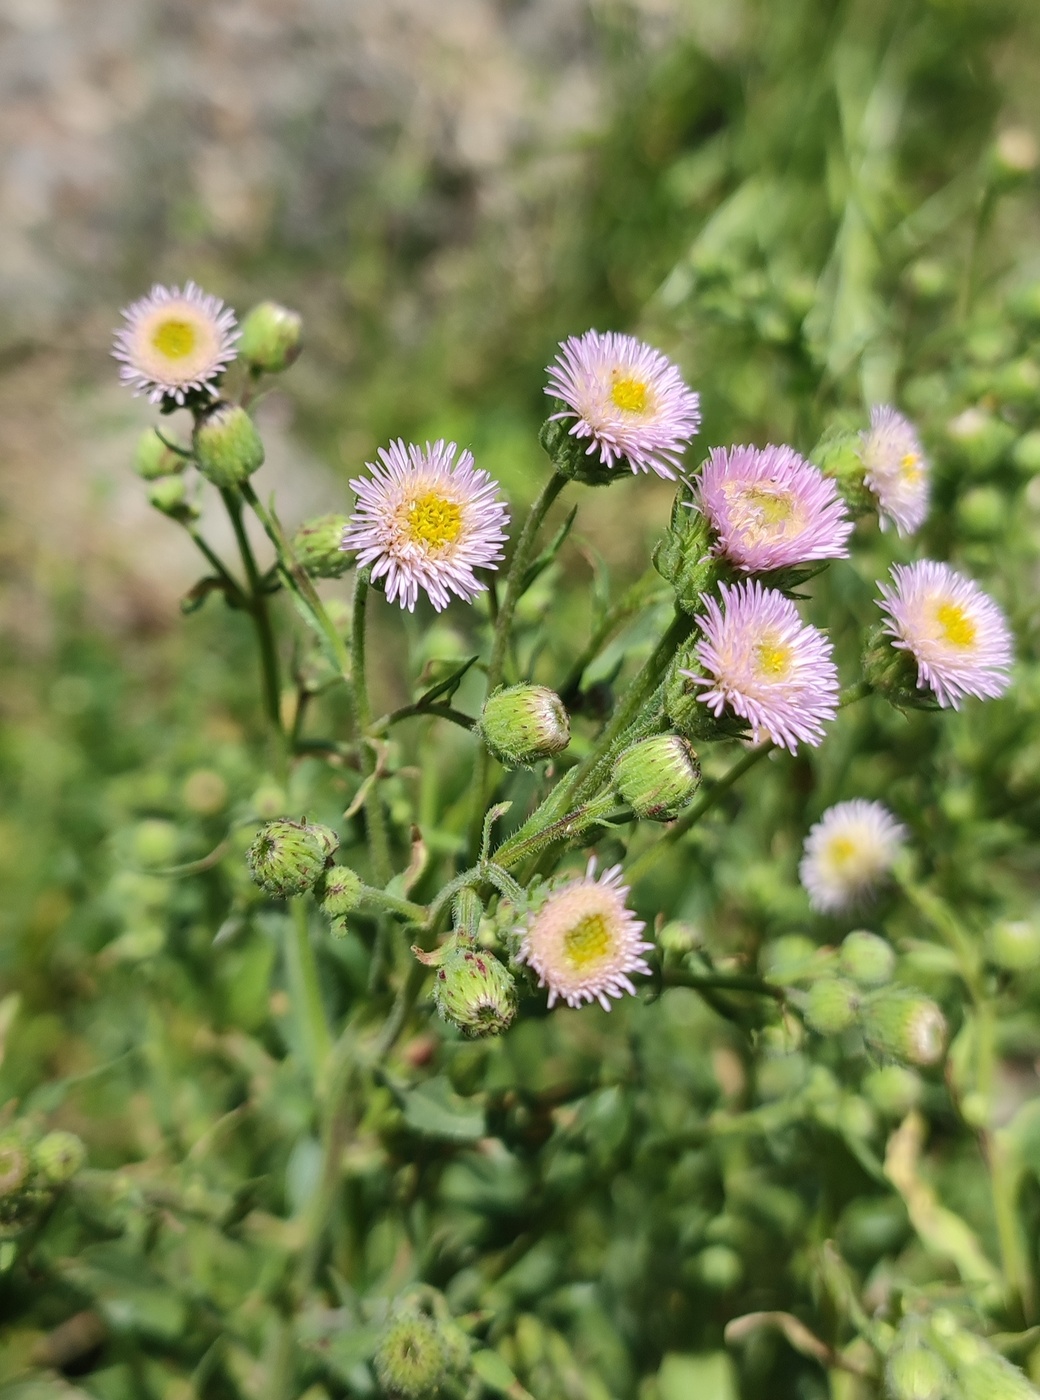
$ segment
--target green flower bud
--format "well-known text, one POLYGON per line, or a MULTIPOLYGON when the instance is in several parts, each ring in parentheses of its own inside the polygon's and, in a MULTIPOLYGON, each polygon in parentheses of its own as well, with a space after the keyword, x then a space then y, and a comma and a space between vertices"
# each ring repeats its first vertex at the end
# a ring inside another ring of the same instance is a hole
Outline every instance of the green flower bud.
POLYGON ((859 1005, 857 989, 850 983, 836 978, 826 977, 814 983, 806 995, 804 1006, 806 1019, 810 1026, 819 1033, 825 1035, 839 1034, 854 1023, 859 1005))
POLYGON ((450 1377, 448 1354, 436 1323, 429 1316, 408 1310, 395 1312, 384 1330, 378 1344, 373 1362, 379 1384, 387 1395, 397 1400, 430 1400, 450 1377))
POLYGON ((323 872, 331 850, 318 833, 329 830, 284 818, 269 822, 264 826, 247 851, 247 860, 253 880, 269 894, 281 898, 301 894, 312 888, 323 872))
POLYGON ((324 850, 326 856, 331 857, 339 847, 339 838, 331 828, 322 824, 310 823, 309 828, 324 850))
POLYGON ((7 1137, 0 1140, 0 1200, 15 1195, 28 1183, 32 1164, 30 1154, 25 1144, 18 1137, 7 1137))
POLYGON ((710 525, 704 513, 691 508, 691 502, 680 491, 674 500, 668 530, 653 552, 653 563, 656 571, 675 589, 676 604, 686 612, 697 613, 703 607, 701 595, 709 589, 719 570, 719 564, 712 552, 710 525))
POLYGON ((846 936, 841 945, 839 953, 839 964, 841 971, 855 982, 864 986, 875 986, 888 982, 893 974, 896 960, 894 951, 884 939, 866 930, 857 930, 846 936))
POLYGON ((508 970, 492 955, 464 935, 456 934, 445 947, 435 973, 434 1002, 442 1017, 472 1038, 496 1035, 508 1028, 516 1015, 517 995, 514 981, 508 970))
POLYGON ((340 549, 343 533, 349 522, 345 515, 329 514, 303 523, 292 538, 292 550, 308 574, 316 578, 338 578, 352 565, 353 555, 340 549))
POLYGON ((969 407, 947 424, 947 434, 970 470, 980 475, 984 474, 995 468, 1008 450, 1017 435, 1011 426, 981 408, 969 407))
POLYGON ((1018 920, 1001 920, 988 929, 986 936, 987 949, 992 962, 1007 971, 1018 972, 1031 970, 1040 964, 1040 925, 1032 921, 1018 920))
POLYGON ((865 1076, 862 1085, 865 1095, 881 1113, 889 1117, 901 1119, 919 1103, 923 1087, 921 1079, 912 1070, 900 1065, 890 1064, 874 1069, 865 1076))
POLYGON ((569 719, 562 702, 555 692, 543 686, 521 684, 496 690, 487 700, 477 726, 478 730, 491 753, 506 767, 530 766, 539 759, 549 757, 565 749, 570 741, 569 719))
POLYGON ((186 459, 173 451, 165 444, 154 429, 147 429, 138 441, 134 459, 134 469, 139 476, 145 480, 152 481, 180 473, 185 467, 186 459))
POLYGON ((171 822, 158 818, 148 818, 137 823, 132 832, 131 850, 134 862, 143 867, 159 867, 172 864, 177 856, 180 840, 178 828, 171 822))
POLYGON ((953 1373, 959 1400, 1036 1400, 1038 1391, 1020 1370, 1009 1362, 983 1339, 961 1327, 950 1313, 942 1312, 934 1314, 932 1321, 932 1340, 953 1373))
POLYGON ((910 992, 886 992, 878 995, 864 1006, 862 1014, 863 1031, 868 1042, 880 1053, 913 1065, 928 1066, 936 1064, 943 1056, 947 1035, 947 1023, 940 1008, 929 998, 910 992))
POLYGON ((994 486, 980 486, 968 491, 957 503, 956 510, 957 522, 966 534, 974 538, 987 539, 1000 534, 1007 525, 1007 501, 1003 492, 994 486))
POLYGON ((896 1349, 889 1356, 885 1376, 887 1393, 891 1400, 947 1400, 951 1394, 952 1378, 940 1356, 928 1346, 917 1343, 896 1349))
POLYGON ((740 1283, 743 1277, 744 1269, 740 1254, 730 1246, 722 1244, 715 1244, 706 1247, 698 1253, 693 1262, 697 1277, 710 1291, 722 1293, 730 1291, 740 1283))
POLYGON ((359 876, 347 866, 335 865, 325 873, 322 886, 321 909, 330 920, 330 930, 334 937, 343 937, 347 931, 346 917, 357 907, 360 901, 362 883, 359 876))
POLYGON ((243 321, 237 349, 238 357, 248 364, 251 369, 258 372, 277 373, 286 369, 298 358, 301 348, 302 319, 299 314, 271 301, 265 301, 253 308, 243 321))
POLYGON ((78 1136, 66 1131, 54 1131, 45 1135, 36 1145, 33 1151, 33 1160, 44 1179, 52 1185, 61 1185, 72 1179, 83 1165, 86 1159, 86 1150, 82 1141, 78 1136))
POLYGON ((591 486, 608 486, 625 475, 620 469, 609 467, 602 462, 598 453, 587 454, 585 440, 576 438, 568 431, 566 423, 549 419, 543 425, 539 434, 539 442, 557 472, 569 479, 591 486))
POLYGON ((932 691, 920 689, 917 683, 917 667, 908 651, 895 648, 881 625, 869 632, 862 660, 863 677, 872 689, 890 702, 895 708, 934 710, 940 707, 932 691))
POLYGON ((247 480, 264 463, 264 450, 262 441, 251 418, 243 408, 226 402, 218 402, 197 421, 193 436, 194 453, 200 470, 204 476, 221 489, 231 488, 247 480))
POLYGON ((700 784, 700 766, 695 752, 686 740, 675 734, 661 734, 635 743, 621 754, 614 765, 612 782, 615 788, 638 816, 659 821, 666 821, 678 815, 691 801, 700 784))
POLYGON ((876 499, 865 483, 865 472, 859 434, 845 429, 836 429, 824 435, 811 454, 811 460, 827 476, 833 479, 840 493, 854 515, 862 515, 876 510, 876 499))
POLYGON ((198 508, 189 497, 187 484, 183 478, 178 476, 166 476, 154 482, 148 494, 149 503, 162 513, 177 521, 186 522, 197 519, 200 513, 198 508))
POLYGON ((1014 447, 1012 454, 1012 460, 1017 470, 1024 476, 1032 476, 1040 473, 1040 430, 1032 430, 1021 437, 1014 447))
POLYGON ((272 781, 268 780, 263 782, 254 792, 250 800, 250 807, 260 819, 269 820, 276 818, 285 810, 287 804, 285 790, 272 781))
POLYGON ((801 934, 788 934, 771 941, 763 948, 760 962, 763 974, 769 981, 779 985, 785 985, 813 977, 820 965, 819 949, 811 939, 801 934))

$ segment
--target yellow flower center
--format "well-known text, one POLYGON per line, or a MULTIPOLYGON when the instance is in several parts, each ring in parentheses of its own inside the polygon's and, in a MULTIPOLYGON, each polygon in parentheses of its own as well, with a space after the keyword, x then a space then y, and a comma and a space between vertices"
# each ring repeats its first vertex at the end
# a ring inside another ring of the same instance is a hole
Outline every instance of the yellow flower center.
POLYGON ((456 541, 462 526, 462 508, 457 502, 446 499, 432 491, 411 500, 407 505, 406 518, 406 529, 412 542, 425 545, 432 549, 437 549, 456 541))
POLYGON ((848 864, 856 854, 857 850, 856 844, 850 837, 834 837, 829 844, 828 851, 829 858, 834 865, 840 868, 848 864))
POLYGON ((943 639, 954 647, 969 648, 974 644, 977 636, 977 625, 961 606, 952 602, 943 602, 936 608, 936 617, 943 639))
POLYGON ((564 957, 573 970, 581 972, 600 961, 609 953, 611 946, 611 935, 605 917, 598 912, 583 917, 565 933, 563 940, 564 957))
POLYGON ((773 634, 767 634, 756 644, 754 656, 756 669, 761 678, 772 680, 781 679, 789 669, 791 657, 791 647, 773 634))
POLYGON ((922 476, 921 460, 917 453, 909 452, 902 457, 900 464, 900 473, 907 482, 912 483, 922 476))
POLYGON ((611 400, 617 408, 627 412, 645 413, 648 402, 648 387, 644 382, 630 377, 621 377, 614 382, 611 392, 611 400))
POLYGON ((723 483, 723 491, 733 507, 733 524, 753 541, 783 534, 783 527, 794 521, 797 514, 794 493, 767 482, 746 486, 735 483, 723 483))
POLYGON ((187 357, 196 349, 197 339, 196 328, 190 321, 174 318, 170 318, 159 323, 152 335, 152 344, 159 353, 166 358, 175 360, 187 357))

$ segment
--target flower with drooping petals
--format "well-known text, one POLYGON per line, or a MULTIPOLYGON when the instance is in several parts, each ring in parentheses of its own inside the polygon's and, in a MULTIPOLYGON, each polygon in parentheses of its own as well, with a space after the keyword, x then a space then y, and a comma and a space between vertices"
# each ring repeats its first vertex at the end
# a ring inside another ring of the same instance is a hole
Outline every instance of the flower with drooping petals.
POLYGON ((748 446, 712 449, 698 480, 698 504, 718 534, 718 551, 744 572, 762 572, 824 559, 848 557, 847 543, 853 527, 835 483, 788 446, 768 446, 761 450, 748 446))
POLYGON ((889 405, 871 407, 869 430, 861 433, 859 454, 864 468, 864 483, 877 499, 881 530, 893 523, 901 536, 916 531, 924 521, 928 510, 930 494, 930 465, 924 453, 914 426, 907 418, 889 405))
POLYGON ((896 565, 891 570, 895 586, 880 584, 882 611, 888 614, 884 629, 893 639, 894 647, 908 652, 917 663, 919 688, 932 690, 940 706, 958 708, 963 697, 995 698, 1005 693, 1010 683, 1009 672, 1013 658, 1012 636, 1002 610, 976 583, 942 562, 920 561, 908 566, 896 565))
POLYGON ((621 866, 612 866, 596 878, 596 860, 591 858, 584 877, 574 879, 553 891, 539 908, 529 916, 517 962, 527 963, 538 975, 540 985, 549 988, 548 1004, 550 1009, 559 998, 572 1007, 597 1000, 604 1009, 610 1011, 610 998, 620 998, 624 992, 636 993, 629 974, 651 971, 642 955, 654 946, 641 938, 645 925, 625 906, 628 888, 621 883, 621 866))
POLYGON ((497 498, 498 485, 485 471, 474 469, 472 453, 464 449, 455 462, 456 444, 439 440, 423 449, 399 439, 379 451, 380 464, 367 463, 372 477, 351 480, 350 485, 358 497, 357 507, 343 535, 342 549, 357 551, 358 566, 372 566, 372 579, 386 578, 386 598, 413 612, 420 587, 427 593, 437 612, 446 607, 453 593, 470 603, 486 586, 473 574, 476 568, 497 568, 509 516, 507 506, 497 498))
POLYGON ((816 746, 823 738, 823 723, 834 718, 837 710, 838 677, 829 640, 816 627, 803 623, 792 600, 754 580, 732 585, 720 584, 722 607, 712 597, 702 595, 706 611, 696 619, 703 635, 695 651, 709 678, 684 670, 694 683, 707 687, 698 698, 718 717, 727 706, 748 722, 755 743, 761 742, 764 736, 793 753, 800 741, 816 746))
POLYGON ((555 362, 548 367, 549 383, 545 392, 568 406, 552 416, 551 421, 574 420, 568 432, 577 439, 590 439, 585 455, 597 454, 605 468, 626 460, 633 472, 652 470, 663 478, 674 479, 681 466, 681 454, 700 427, 699 396, 687 387, 677 367, 661 352, 629 335, 591 330, 580 337, 571 337, 562 343, 555 362))
POLYGON ((830 807, 809 831, 799 867, 800 879, 816 912, 835 913, 854 906, 870 895, 892 868, 904 844, 907 831, 881 802, 853 798, 830 807))
POLYGON ((115 333, 113 355, 121 363, 120 378, 137 394, 146 393, 150 402, 157 403, 168 396, 181 406, 190 392, 210 392, 226 367, 235 359, 238 334, 234 312, 215 296, 206 294, 191 280, 183 288, 154 285, 148 295, 134 302, 121 312, 126 324, 115 333))

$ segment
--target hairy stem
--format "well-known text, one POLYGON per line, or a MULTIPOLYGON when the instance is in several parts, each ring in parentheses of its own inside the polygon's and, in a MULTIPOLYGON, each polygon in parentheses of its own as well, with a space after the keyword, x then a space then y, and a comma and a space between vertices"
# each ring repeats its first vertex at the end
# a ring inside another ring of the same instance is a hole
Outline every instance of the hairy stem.
POLYGON ((283 738, 280 700, 281 690, 277 649, 266 595, 263 590, 259 573, 242 517, 241 499, 237 493, 228 489, 222 489, 221 494, 232 524, 248 583, 248 594, 246 604, 254 622, 260 654, 265 704, 268 716, 278 735, 283 738))
POLYGON ((313 1082, 319 1086, 322 1082, 331 1046, 331 1038, 321 994, 317 965, 310 937, 309 904, 306 895, 292 899, 292 931, 286 947, 286 963, 290 995, 313 1082))

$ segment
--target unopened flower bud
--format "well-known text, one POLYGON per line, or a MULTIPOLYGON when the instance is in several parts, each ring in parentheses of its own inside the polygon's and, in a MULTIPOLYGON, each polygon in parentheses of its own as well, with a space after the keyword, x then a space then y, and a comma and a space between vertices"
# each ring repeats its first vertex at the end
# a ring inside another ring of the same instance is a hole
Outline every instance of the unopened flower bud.
POLYGON ((876 500, 866 484, 861 434, 845 429, 836 429, 824 435, 811 455, 811 460, 824 474, 832 479, 854 515, 862 515, 876 508, 876 500))
POLYGON ((893 647, 891 639, 879 625, 868 636, 862 660, 863 676, 870 688, 898 709, 938 709, 938 703, 933 693, 918 687, 918 668, 910 651, 893 647))
POLYGON ((961 1326, 952 1314, 942 1311, 933 1314, 931 1331, 934 1344, 953 1373, 954 1385, 942 1395, 956 1394, 960 1400, 1035 1400, 1037 1390, 1021 1371, 1002 1356, 985 1340, 961 1326))
POLYGON ((879 1111, 888 1117, 901 1119, 919 1103, 923 1087, 921 1079, 915 1072, 901 1065, 889 1064, 873 1070, 864 1077, 863 1084, 864 1093, 879 1111))
POLYGON ((697 1254, 693 1262, 693 1266, 700 1281, 711 1291, 721 1293, 730 1291, 740 1283, 744 1274, 743 1262, 739 1253, 730 1246, 723 1244, 713 1244, 706 1247, 697 1254))
POLYGON ((340 576, 352 565, 352 556, 341 548, 344 531, 349 523, 348 516, 330 514, 302 523, 292 540, 292 551, 309 576, 317 578, 335 578, 340 576))
POLYGON ((0 1138, 0 1199, 15 1195, 26 1185, 31 1171, 31 1158, 26 1145, 17 1137, 0 1138))
POLYGON ((222 489, 231 488, 247 480, 264 463, 264 447, 253 421, 243 407, 225 402, 218 402, 197 421, 193 436, 194 453, 200 470, 213 484, 222 489))
POLYGON ((187 484, 181 476, 165 476, 154 482, 148 494, 149 503, 162 513, 178 521, 185 522, 198 519, 199 509, 189 497, 187 484))
POLYGON ((840 970, 855 982, 866 987, 880 985, 890 980, 895 967, 895 952, 883 938, 866 930, 857 930, 846 936, 841 945, 839 959, 840 970))
POLYGON ((72 1179, 83 1165, 86 1159, 86 1149, 81 1139, 73 1133, 59 1130, 48 1133, 37 1143, 33 1151, 33 1160, 44 1179, 52 1185, 61 1185, 72 1179))
POLYGON ((317 833, 329 830, 288 819, 280 819, 266 823, 247 851, 247 860, 253 880, 269 894, 281 898, 304 893, 312 887, 324 871, 327 859, 331 854, 326 841, 317 833))
POLYGON ((768 943, 762 949, 760 964, 764 976, 774 984, 784 985, 810 979, 820 965, 818 946, 804 934, 786 934, 768 943))
POLYGON ((138 441, 134 459, 134 469, 139 476, 145 480, 152 481, 181 473, 187 460, 169 448, 154 429, 147 429, 138 441))
POLYGON ((700 784, 700 766, 695 752, 688 742, 677 734, 662 734, 639 741, 628 748, 618 757, 613 770, 613 786, 639 817, 660 821, 665 821, 675 817, 690 803, 700 784))
POLYGON ((489 750, 506 767, 529 766, 540 759, 550 757, 566 748, 570 739, 569 719, 560 697, 552 690, 539 685, 521 684, 497 690, 488 698, 477 726, 489 750))
POLYGON ((429 1400, 449 1378, 449 1358, 439 1330, 433 1319, 423 1314, 409 1310, 402 1310, 393 1315, 379 1340, 373 1363, 379 1383, 386 1395, 397 1400, 429 1400))
POLYGON ((826 977, 814 983, 807 992, 804 1006, 806 1019, 811 1027, 819 1033, 825 1035, 839 1034, 852 1025, 856 1018, 859 1003, 856 988, 850 983, 836 978, 826 977))
POLYGON ((327 870, 322 883, 321 908, 330 921, 330 930, 334 937, 343 937, 347 931, 346 917, 359 905, 362 887, 361 878, 348 866, 337 865, 327 870))
POLYGON ((1018 972, 1031 970, 1040 963, 1040 926, 1037 922, 1024 920, 1002 920, 991 926, 986 935, 987 950, 993 963, 1007 971, 1018 972))
POLYGON ((927 1346, 916 1343, 896 1349, 890 1354, 886 1369, 886 1388, 891 1400, 947 1400, 951 1393, 952 1379, 947 1368, 939 1355, 927 1346))
POLYGON ((243 321, 237 349, 238 356, 255 372, 277 373, 286 369, 298 358, 301 348, 302 319, 299 314, 272 301, 265 301, 253 308, 243 321))
POLYGON ((947 1034, 947 1023, 940 1008, 928 998, 911 992, 884 992, 875 997, 864 1007, 862 1015, 863 1029, 867 1040, 878 1052, 913 1065, 928 1066, 935 1064, 943 1057, 947 1034))
POLYGON ((517 995, 514 981, 508 970, 492 955, 464 935, 457 934, 447 946, 435 972, 434 1002, 443 1018, 460 1029, 467 1036, 475 1038, 499 1034, 510 1025, 516 1013, 517 995))

